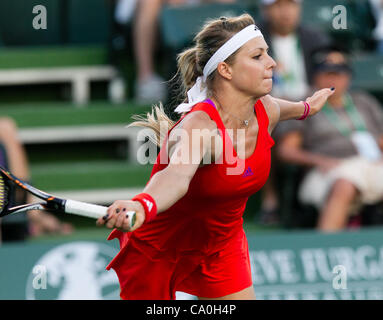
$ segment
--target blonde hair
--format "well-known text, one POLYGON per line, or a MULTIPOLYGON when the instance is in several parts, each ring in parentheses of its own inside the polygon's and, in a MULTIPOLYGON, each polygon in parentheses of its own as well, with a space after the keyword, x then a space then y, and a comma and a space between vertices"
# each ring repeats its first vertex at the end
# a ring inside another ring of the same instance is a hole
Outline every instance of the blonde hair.
MULTIPOLYGON (((187 92, 195 83, 197 78, 203 74, 203 68, 215 52, 228 40, 236 33, 248 26, 255 23, 253 19, 249 14, 244 14, 237 17, 220 17, 222 18, 207 21, 200 32, 194 38, 195 46, 187 49, 177 55, 177 64, 178 70, 176 76, 179 75, 181 79, 181 86, 180 90, 182 97, 180 97, 183 101, 187 101, 187 92)), ((132 117, 135 121, 128 126, 140 126, 152 129, 155 133, 155 139, 149 137, 153 142, 159 146, 167 131, 161 133, 160 126, 161 121, 165 121, 170 129, 176 122, 169 118, 165 112, 162 104, 152 106, 152 111, 147 113, 146 116, 135 115, 132 117)), ((207 88, 211 89, 211 84, 216 74, 215 70, 207 79, 207 88)), ((227 63, 232 63, 235 57, 236 52, 224 61, 227 63)))

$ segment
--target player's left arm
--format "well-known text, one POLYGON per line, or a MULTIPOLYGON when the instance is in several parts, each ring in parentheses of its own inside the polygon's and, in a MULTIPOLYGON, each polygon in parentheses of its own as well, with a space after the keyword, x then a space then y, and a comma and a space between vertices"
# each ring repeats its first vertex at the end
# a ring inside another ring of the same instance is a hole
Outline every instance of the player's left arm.
MULTIPOLYGON (((302 101, 298 102, 294 102, 274 97, 268 95, 263 98, 267 105, 271 106, 272 109, 276 109, 277 111, 272 113, 280 116, 278 117, 270 117, 270 126, 275 125, 280 121, 300 118, 304 113, 305 109, 305 105, 302 101)), ((310 111, 309 116, 313 115, 320 111, 325 104, 329 96, 331 96, 335 91, 329 88, 325 88, 317 91, 311 96, 305 100, 310 106, 310 111)))

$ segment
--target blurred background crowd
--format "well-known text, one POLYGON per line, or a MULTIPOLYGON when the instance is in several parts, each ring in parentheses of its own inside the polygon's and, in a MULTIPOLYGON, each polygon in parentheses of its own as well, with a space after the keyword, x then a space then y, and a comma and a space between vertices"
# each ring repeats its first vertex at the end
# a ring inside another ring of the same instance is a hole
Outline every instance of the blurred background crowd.
MULTIPOLYGON (((2 0, 0 4, 0 162, 17 176, 46 191, 75 199, 108 205, 117 198, 127 198, 142 189, 150 175, 151 165, 144 166, 137 163, 136 154, 138 146, 136 133, 124 128, 132 114, 149 112, 151 104, 162 101, 171 118, 177 117, 172 111, 177 103, 174 99, 177 90, 176 55, 191 43, 195 33, 207 19, 247 12, 252 15, 270 47, 270 54, 277 63, 273 78, 273 96, 297 101, 303 100, 317 89, 335 87, 335 92, 321 113, 305 121, 287 121, 280 124, 274 132, 273 164, 270 178, 262 192, 249 199, 244 222, 257 228, 290 229, 305 228, 328 232, 383 224, 383 0, 70 0, 2 0), (40 13, 31 13, 37 4, 46 7, 47 28, 35 29, 31 21, 40 13)), ((31 212, 24 216, 6 217, 0 223, 2 241, 23 240, 46 234, 70 234, 91 222, 76 218, 70 218, 39 212, 31 212)), ((24 202, 25 194, 15 194, 14 204, 24 202)))

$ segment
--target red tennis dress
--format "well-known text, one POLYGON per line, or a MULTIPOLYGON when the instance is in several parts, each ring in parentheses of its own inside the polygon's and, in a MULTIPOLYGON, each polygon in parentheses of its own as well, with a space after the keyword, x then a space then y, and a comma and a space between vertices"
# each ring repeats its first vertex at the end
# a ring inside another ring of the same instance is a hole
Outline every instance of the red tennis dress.
MULTIPOLYGON (((245 159, 238 158, 230 137, 216 109, 210 100, 196 104, 190 112, 201 110, 207 113, 221 131, 223 139, 223 156, 214 163, 205 165, 197 170, 191 181, 187 194, 167 210, 162 212, 152 221, 144 224, 134 232, 125 233, 115 229, 107 240, 118 238, 120 242, 120 251, 107 267, 115 270, 118 276, 121 288, 121 299, 156 300, 175 299, 175 291, 181 291, 201 297, 216 298, 240 291, 252 285, 248 245, 243 228, 243 215, 248 197, 258 191, 265 183, 269 175, 271 158, 270 150, 274 143, 268 132, 269 120, 262 103, 259 99, 254 106, 259 126, 256 147, 252 155, 245 159)), ((167 165, 168 155, 164 144, 153 167, 151 177, 157 172, 163 170, 167 165)))

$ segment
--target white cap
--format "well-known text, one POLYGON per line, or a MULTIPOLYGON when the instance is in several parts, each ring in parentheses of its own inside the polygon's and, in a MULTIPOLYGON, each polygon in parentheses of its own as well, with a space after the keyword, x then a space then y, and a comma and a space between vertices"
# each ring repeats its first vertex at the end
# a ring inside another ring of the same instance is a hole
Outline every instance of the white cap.
MULTIPOLYGON (((278 0, 261 0, 262 2, 262 4, 266 5, 270 5, 276 2, 278 0)), ((301 0, 295 0, 293 1, 301 3, 303 1, 301 0)))

